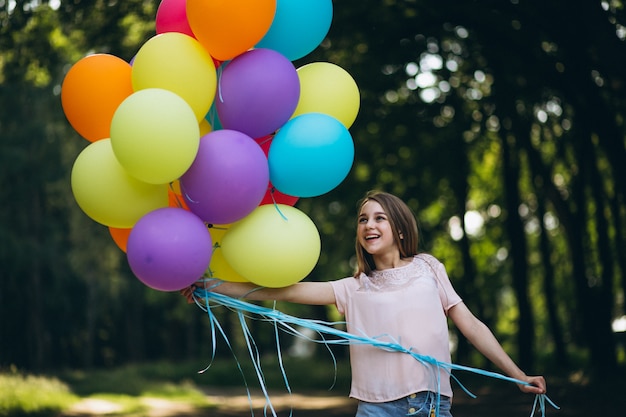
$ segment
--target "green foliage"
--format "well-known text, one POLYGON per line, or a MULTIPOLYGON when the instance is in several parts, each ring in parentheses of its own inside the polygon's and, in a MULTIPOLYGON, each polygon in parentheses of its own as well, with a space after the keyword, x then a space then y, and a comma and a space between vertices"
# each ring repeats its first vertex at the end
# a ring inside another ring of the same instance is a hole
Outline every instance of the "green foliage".
POLYGON ((70 386, 76 394, 82 397, 116 399, 144 397, 152 397, 190 402, 206 405, 206 400, 198 387, 190 378, 193 374, 182 375, 182 371, 170 372, 175 368, 171 365, 165 369, 166 364, 159 363, 155 365, 128 366, 106 370, 63 372, 60 377, 70 386))
MULTIPOLYGON (((217 360, 203 373, 199 372, 206 364, 187 362, 159 362, 129 365, 116 368, 92 370, 71 370, 59 372, 57 376, 37 376, 15 371, 0 372, 0 416, 15 417, 45 417, 57 415, 83 400, 101 400, 113 405, 116 415, 145 415, 147 408, 146 399, 153 398, 186 404, 200 410, 212 407, 202 390, 203 387, 239 387, 243 396, 247 389, 256 390, 260 388, 253 365, 244 359, 239 365, 233 360, 217 360)), ((344 393, 349 389, 349 365, 344 362, 338 362, 335 369, 329 356, 329 366, 320 366, 319 360, 310 360, 287 358, 283 364, 291 389, 295 391, 316 391, 331 390, 344 393)), ((266 388, 287 391, 283 374, 277 359, 268 357, 263 360, 266 388)))
MULTIPOLYGON (((241 357, 238 364, 234 359, 224 358, 214 360, 209 368, 205 362, 177 362, 163 361, 150 363, 134 364, 108 369, 66 371, 59 373, 59 378, 71 387, 73 392, 82 397, 100 396, 104 394, 124 395, 133 397, 142 396, 152 396, 171 399, 190 398, 199 392, 198 387, 208 386, 221 387, 241 387, 260 388, 254 366, 248 358, 241 357)), ((299 359, 285 356, 281 367, 276 355, 267 355, 262 358, 262 366, 265 384, 268 388, 285 389, 283 369, 291 387, 301 390, 321 390, 335 387, 345 391, 349 386, 349 364, 343 360, 335 363, 330 355, 321 361, 327 360, 326 366, 320 366, 320 359, 299 359)))
POLYGON ((77 396, 71 392, 67 385, 56 378, 24 374, 16 371, 0 373, 0 416, 15 417, 21 416, 38 417, 52 416, 69 407, 78 400, 77 396))
POLYGON ((115 405, 117 410, 114 414, 129 415, 144 414, 147 409, 144 398, 157 398, 189 404, 200 409, 209 407, 206 397, 198 387, 188 379, 184 379, 183 371, 173 364, 157 364, 89 372, 79 371, 61 373, 58 377, 52 376, 37 376, 13 371, 0 374, 0 416, 44 417, 58 415, 83 399, 104 400, 115 405))
MULTIPOLYGON (((624 314, 626 217, 624 115, 626 108, 622 65, 614 57, 624 55, 626 21, 620 3, 592 1, 573 7, 565 0, 541 4, 530 2, 460 2, 427 0, 370 2, 345 0, 334 3, 333 24, 326 40, 311 54, 295 64, 326 60, 342 66, 353 76, 361 91, 361 110, 351 130, 357 152, 352 172, 340 186, 325 195, 299 201, 297 205, 315 221, 322 238, 322 256, 308 280, 329 280, 353 274, 355 202, 369 189, 378 188, 396 193, 405 199, 420 219, 422 248, 441 258, 463 299, 531 369, 533 356, 562 369, 595 368, 608 372, 625 362, 623 352, 618 357, 610 326, 613 318, 624 314)), ((63 116, 59 96, 64 74, 80 57, 93 52, 111 53, 129 60, 154 31, 155 2, 87 0, 77 2, 61 1, 55 10, 45 2, 0 2, 0 200, 5 203, 0 209, 0 361, 36 369, 57 365, 92 368, 163 359, 208 358, 215 342, 219 359, 207 374, 219 375, 224 384, 241 382, 232 365, 221 369, 222 358, 231 355, 221 339, 213 340, 208 320, 195 306, 187 306, 179 295, 149 290, 131 275, 123 253, 112 243, 107 229, 89 220, 75 204, 68 182, 74 158, 88 144, 73 131, 63 116)), ((236 352, 246 349, 238 325, 229 311, 215 311, 236 352)), ((337 311, 306 306, 288 306, 289 313, 304 317, 337 319, 337 311)), ((255 336, 264 352, 273 349, 273 335, 259 328, 255 336)), ((110 383, 144 377, 138 370, 126 369, 110 383)), ((141 385, 127 384, 128 392, 137 393, 141 385)), ((465 349, 467 363, 475 362, 465 349)))

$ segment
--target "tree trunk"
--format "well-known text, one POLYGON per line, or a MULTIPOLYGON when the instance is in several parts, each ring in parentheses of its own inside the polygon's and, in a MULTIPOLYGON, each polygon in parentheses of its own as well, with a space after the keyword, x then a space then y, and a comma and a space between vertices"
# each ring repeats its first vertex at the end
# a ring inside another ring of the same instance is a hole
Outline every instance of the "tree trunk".
POLYGON ((541 255, 543 270, 543 287, 550 331, 554 345, 555 359, 558 369, 565 370, 569 368, 569 359, 563 335, 563 329, 558 314, 556 298, 556 289, 554 268, 551 259, 552 248, 551 248, 548 236, 548 232, 545 227, 544 222, 546 212, 544 198, 538 194, 537 203, 537 216, 540 220, 540 225, 541 229, 540 236, 539 248, 541 255))
MULTIPOLYGON (((588 175, 589 187, 593 200, 597 238, 597 248, 592 251, 598 254, 599 264, 593 273, 600 276, 594 278, 598 283, 592 284, 590 290, 593 294, 594 305, 590 306, 594 311, 597 320, 593 328, 594 337, 592 343, 596 350, 599 357, 603 358, 601 366, 608 371, 615 370, 617 363, 615 344, 611 326, 614 303, 613 299, 614 271, 613 251, 608 234, 609 225, 606 217, 607 211, 605 204, 605 195, 603 183, 594 158, 587 157, 595 154, 591 141, 584 141, 582 163, 586 167, 585 171, 588 175)), ((588 203, 585 207, 589 207, 588 203)))
POLYGON ((512 273, 513 285, 519 309, 519 320, 517 337, 518 345, 519 364, 522 369, 532 369, 534 357, 534 318, 528 297, 528 276, 526 242, 523 223, 518 214, 519 200, 519 160, 512 150, 507 138, 503 138, 502 143, 505 200, 507 209, 506 224, 511 246, 512 273))

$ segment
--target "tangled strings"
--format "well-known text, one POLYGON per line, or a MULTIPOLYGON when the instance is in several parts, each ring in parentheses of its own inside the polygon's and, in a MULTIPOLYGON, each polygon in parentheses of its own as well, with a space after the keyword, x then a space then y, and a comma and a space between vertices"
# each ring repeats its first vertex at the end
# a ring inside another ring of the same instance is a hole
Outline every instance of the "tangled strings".
MULTIPOLYGON (((367 344, 380 349, 408 354, 427 368, 439 388, 440 370, 446 371, 470 397, 476 398, 452 373, 452 371, 465 371, 522 385, 530 385, 529 383, 497 373, 474 368, 440 361, 432 357, 416 353, 409 347, 405 347, 388 336, 373 337, 350 333, 336 328, 337 322, 330 322, 300 318, 285 314, 280 311, 253 304, 211 291, 211 289, 220 284, 220 280, 212 279, 206 289, 198 288, 194 291, 194 299, 197 305, 208 314, 210 320, 212 341, 219 332, 226 342, 229 348, 232 348, 226 334, 212 311, 216 307, 223 306, 235 312, 238 316, 249 354, 266 401, 265 413, 269 411, 276 417, 276 413, 271 403, 260 364, 260 356, 254 340, 246 322, 247 317, 267 321, 274 325, 279 363, 287 391, 291 393, 286 373, 283 366, 278 335, 279 329, 297 337, 313 342, 331 345, 367 344), (297 329, 310 329, 321 338, 315 339, 297 329)), ((560 408, 544 394, 538 394, 535 398, 530 417, 538 413, 543 417, 546 413, 546 402, 555 409, 560 408)), ((435 415, 439 417, 439 390, 438 388, 435 415)), ((214 359, 216 346, 214 342, 212 355, 214 359)), ((238 360, 237 365, 242 373, 238 360)), ((210 366, 200 372, 206 371, 210 366)))

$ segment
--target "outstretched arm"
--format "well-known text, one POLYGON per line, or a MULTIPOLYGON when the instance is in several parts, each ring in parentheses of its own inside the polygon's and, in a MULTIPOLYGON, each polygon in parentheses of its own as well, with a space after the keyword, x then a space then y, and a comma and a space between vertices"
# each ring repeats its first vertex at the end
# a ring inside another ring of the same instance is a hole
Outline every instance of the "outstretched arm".
POLYGON ((508 376, 531 384, 530 386, 524 385, 519 385, 521 391, 528 393, 543 394, 546 392, 546 384, 545 379, 541 376, 528 376, 520 369, 503 349, 489 328, 470 311, 465 304, 461 302, 450 309, 448 313, 450 317, 456 326, 469 341, 486 357, 491 361, 508 376))
POLYGON ((191 303, 193 291, 198 287, 204 286, 211 291, 236 298, 244 298, 259 301, 270 300, 285 301, 302 304, 320 305, 335 304, 335 298, 334 291, 330 282, 300 282, 286 287, 276 288, 259 287, 251 283, 230 282, 213 280, 204 282, 200 282, 188 288, 182 290, 181 292, 191 303))

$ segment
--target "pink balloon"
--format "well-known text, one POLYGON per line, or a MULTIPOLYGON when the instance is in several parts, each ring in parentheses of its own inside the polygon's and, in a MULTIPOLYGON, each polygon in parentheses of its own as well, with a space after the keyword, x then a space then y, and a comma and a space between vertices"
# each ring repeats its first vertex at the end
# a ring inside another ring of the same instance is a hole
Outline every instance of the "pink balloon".
POLYGON ((156 33, 159 34, 169 32, 179 32, 190 36, 195 37, 191 28, 188 22, 186 8, 186 0, 162 0, 158 8, 156 16, 156 33))
POLYGON ((127 243, 127 258, 131 269, 137 278, 151 288, 163 291, 177 291, 187 287, 202 277, 210 263, 212 252, 212 239, 207 227, 197 216, 190 212, 181 208, 166 207, 152 211, 140 218, 131 230, 127 243))
POLYGON ((201 138, 198 152, 193 163, 180 179, 181 192, 189 209, 204 221, 213 224, 229 224, 246 216, 257 207, 265 195, 269 182, 269 169, 266 157, 262 149, 252 138, 241 132, 232 130, 219 130, 208 133, 201 138))
POLYGON ((289 120, 297 106, 300 95, 300 84, 297 72, 291 61, 278 52, 273 50, 260 48, 248 51, 238 56, 230 62, 225 64, 218 81, 218 89, 215 100, 215 104, 222 126, 226 129, 238 130, 253 138, 258 138, 273 133, 289 120))

